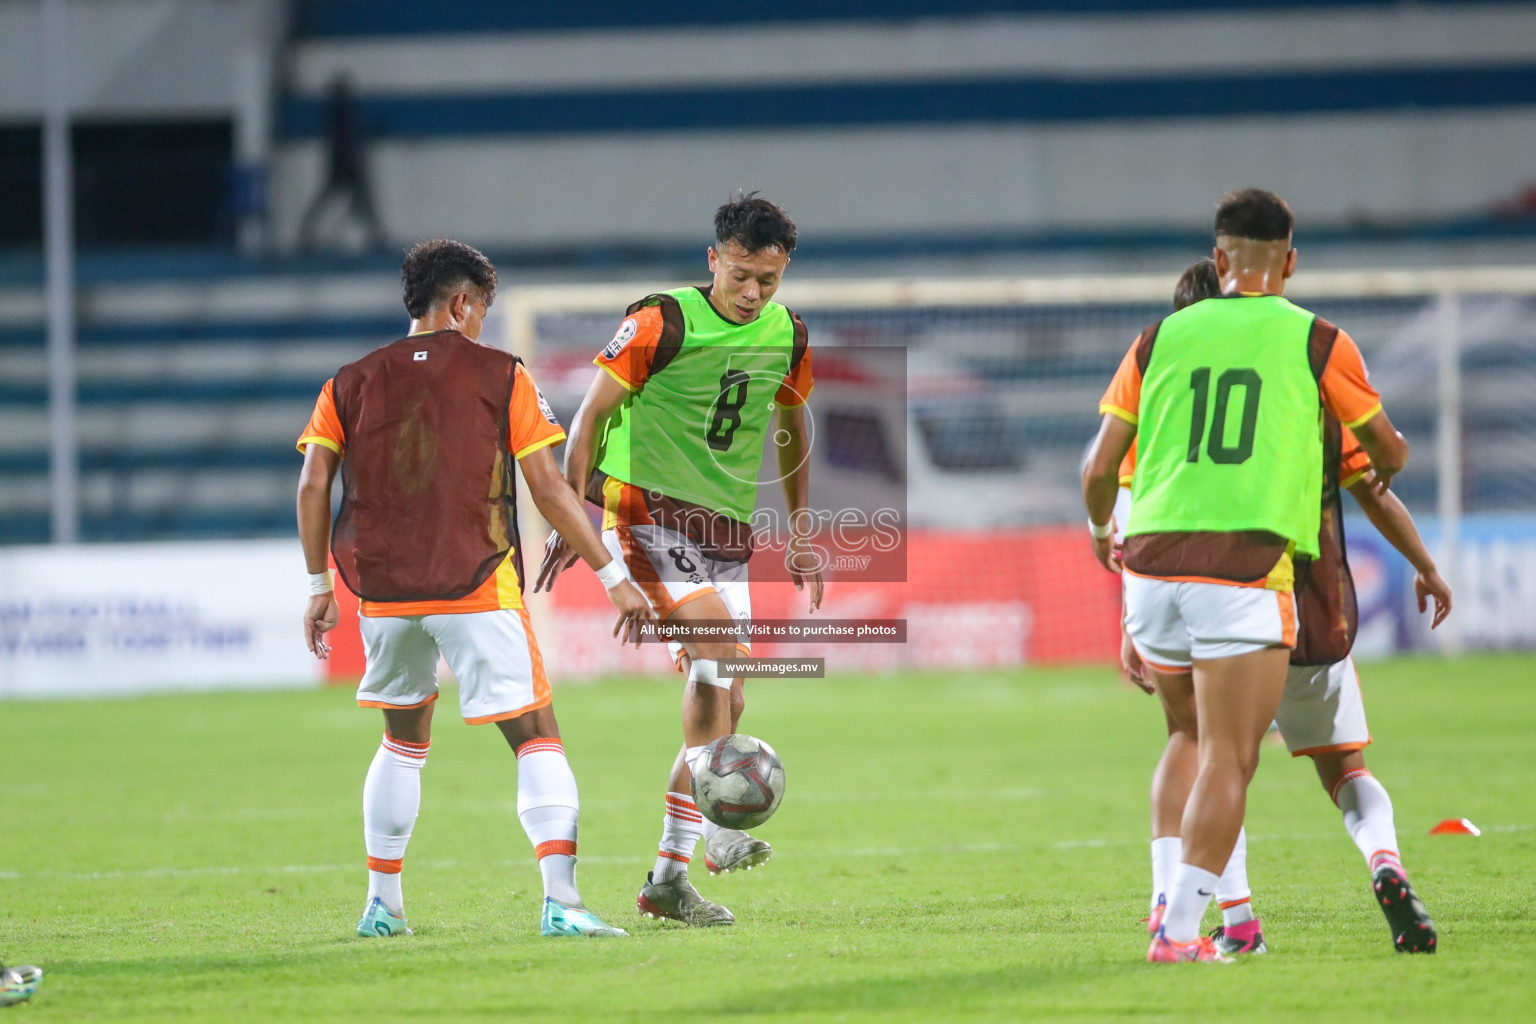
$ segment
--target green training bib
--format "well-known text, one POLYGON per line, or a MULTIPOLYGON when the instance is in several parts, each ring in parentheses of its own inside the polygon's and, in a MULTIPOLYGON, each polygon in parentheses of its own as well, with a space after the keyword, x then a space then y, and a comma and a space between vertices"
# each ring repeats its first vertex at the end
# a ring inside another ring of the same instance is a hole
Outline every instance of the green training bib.
MULTIPOLYGON (((678 300, 686 324, 680 350, 625 401, 607 423, 598 468, 608 476, 748 522, 753 514, 766 436, 779 388, 790 368, 794 344, 794 323, 788 309, 770 301, 754 322, 736 325, 722 317, 698 288, 688 287, 662 293, 678 300)), ((663 301, 656 295, 647 304, 663 301)))
POLYGON ((1212 299, 1192 305, 1161 322, 1142 381, 1137 439, 1136 493, 1125 535, 1172 532, 1265 530, 1291 540, 1299 554, 1317 556, 1322 463, 1320 390, 1308 359, 1308 340, 1315 316, 1277 295, 1212 299))

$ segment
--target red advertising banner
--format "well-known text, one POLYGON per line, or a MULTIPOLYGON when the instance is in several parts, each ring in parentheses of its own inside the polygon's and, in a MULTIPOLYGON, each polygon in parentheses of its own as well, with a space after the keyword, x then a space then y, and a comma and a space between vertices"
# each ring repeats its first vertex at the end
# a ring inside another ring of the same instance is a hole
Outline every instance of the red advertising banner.
MULTIPOLYGON (((754 656, 825 658, 827 672, 951 668, 1015 667, 1033 663, 1107 663, 1118 658, 1119 581, 1093 559, 1085 531, 1079 527, 1047 527, 984 532, 914 531, 907 536, 908 578, 906 582, 842 582, 830 577, 821 612, 807 616, 806 596, 784 582, 752 585, 753 618, 777 620, 906 620, 906 643, 800 642, 754 643, 754 656)), ((551 602, 534 612, 539 644, 552 676, 574 680, 607 674, 664 671, 668 661, 664 647, 648 644, 640 650, 624 649, 610 638, 614 613, 594 575, 579 564, 561 577, 551 602)), ((356 627, 356 598, 342 593, 342 624, 333 632, 330 676, 338 681, 360 677, 363 651, 356 627)))

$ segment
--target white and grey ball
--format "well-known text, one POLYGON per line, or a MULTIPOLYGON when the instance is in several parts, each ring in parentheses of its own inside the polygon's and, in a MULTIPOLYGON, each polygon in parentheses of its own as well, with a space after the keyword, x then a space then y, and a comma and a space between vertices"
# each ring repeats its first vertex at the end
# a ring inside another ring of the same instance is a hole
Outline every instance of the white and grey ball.
POLYGON ((770 745, 754 737, 743 734, 731 734, 711 742, 692 762, 692 792, 699 811, 713 822, 725 828, 746 829, 762 824, 773 815, 781 802, 785 791, 785 773, 781 760, 770 745))

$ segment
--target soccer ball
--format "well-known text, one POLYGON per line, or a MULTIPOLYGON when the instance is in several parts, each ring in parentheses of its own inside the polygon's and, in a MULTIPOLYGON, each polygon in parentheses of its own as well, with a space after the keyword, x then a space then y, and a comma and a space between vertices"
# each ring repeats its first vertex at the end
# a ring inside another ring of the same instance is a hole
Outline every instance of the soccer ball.
POLYGON ((745 734, 730 734, 709 743, 692 762, 692 792, 699 811, 710 820, 723 827, 735 829, 751 828, 768 820, 779 806, 785 790, 785 772, 778 755, 767 743, 745 734))

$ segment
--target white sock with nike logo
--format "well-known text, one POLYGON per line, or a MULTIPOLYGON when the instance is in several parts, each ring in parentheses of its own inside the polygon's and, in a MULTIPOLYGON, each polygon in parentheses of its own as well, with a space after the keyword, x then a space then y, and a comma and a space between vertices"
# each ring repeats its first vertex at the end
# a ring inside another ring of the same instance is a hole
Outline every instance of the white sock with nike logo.
POLYGON ((1175 942, 1190 942, 1198 938, 1200 923, 1215 893, 1219 879, 1218 875, 1187 863, 1180 863, 1176 869, 1163 926, 1165 938, 1175 942))

